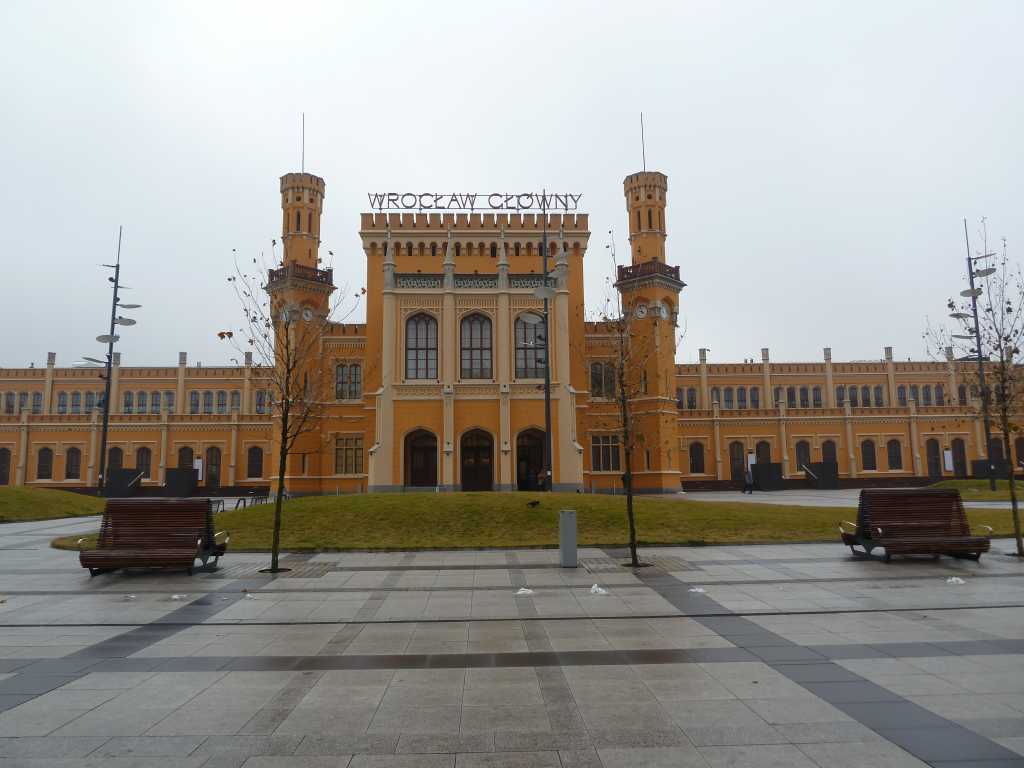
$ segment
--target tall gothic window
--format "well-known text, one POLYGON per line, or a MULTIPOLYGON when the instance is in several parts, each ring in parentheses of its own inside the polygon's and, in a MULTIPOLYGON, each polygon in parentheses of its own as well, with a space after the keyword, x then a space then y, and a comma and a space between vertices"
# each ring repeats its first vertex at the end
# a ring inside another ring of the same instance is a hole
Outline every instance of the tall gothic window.
POLYGON ((887 444, 888 469, 893 470, 898 470, 902 469, 902 463, 901 444, 899 440, 895 439, 890 439, 887 444))
POLYGON ((171 413, 174 409, 175 395, 175 391, 165 391, 164 396, 164 407, 166 412, 171 413))
POLYGON ((737 407, 740 409, 747 409, 747 391, 745 387, 738 387, 736 391, 737 401, 737 407))
POLYGON ((198 414, 200 411, 200 395, 198 391, 190 391, 190 403, 189 410, 190 414, 198 414))
POLYGON ((134 409, 133 402, 134 404, 134 393, 130 391, 125 391, 123 398, 123 414, 132 414, 134 409))
POLYGON ((812 400, 814 408, 822 408, 822 390, 820 386, 814 386, 812 392, 812 400))
POLYGON ((845 401, 846 393, 845 387, 841 385, 836 387, 836 405, 841 407, 845 401))
POLYGON ((71 400, 71 414, 81 414, 81 393, 77 391, 72 393, 71 400))
POLYGON ((796 443, 795 448, 797 464, 797 469, 802 469, 811 463, 811 454, 809 441, 801 440, 796 443))
POLYGON ((871 403, 871 390, 869 386, 866 385, 861 387, 861 403, 863 407, 870 407, 871 403))
POLYGON ((357 363, 343 363, 336 366, 336 380, 335 384, 336 394, 336 399, 341 400, 358 399, 362 397, 362 386, 361 365, 357 363))
POLYGON ((47 480, 52 479, 53 455, 52 449, 43 447, 38 453, 36 478, 42 480, 47 480))
POLYGON ((213 391, 205 391, 203 394, 203 414, 213 414, 213 391))
POLYGON ((437 320, 428 314, 420 313, 409 318, 406 323, 406 379, 437 379, 437 320))
POLYGON ((216 407, 218 414, 225 414, 227 411, 227 391, 218 391, 216 397, 217 406, 216 407))
POLYGON ((884 407, 884 396, 883 387, 880 385, 876 385, 874 388, 874 403, 875 407, 884 407))
POLYGON ((489 318, 479 313, 474 313, 463 318, 461 324, 461 379, 487 379, 492 377, 492 355, 491 322, 489 318))
POLYGON ((137 471, 141 473, 143 478, 150 478, 151 474, 152 452, 148 447, 139 447, 136 452, 136 458, 135 467, 137 471))
POLYGON ((516 378, 541 378, 544 374, 544 356, 546 352, 546 345, 543 335, 543 325, 539 323, 526 323, 521 316, 516 318, 514 327, 515 331, 515 354, 516 378))
POLYGON ((96 406, 96 396, 95 392, 87 392, 85 395, 85 414, 91 414, 96 406))
POLYGON ((76 447, 70 447, 65 454, 65 479, 80 479, 81 455, 81 451, 76 447))
POLYGON ((31 411, 33 415, 38 415, 42 413, 42 392, 34 392, 32 395, 32 406, 31 411))
POLYGON ((161 391, 155 391, 151 393, 150 402, 150 413, 155 414, 159 414, 161 405, 161 391))
MULTIPOLYGON (((687 389, 686 400, 687 408, 692 410, 697 408, 697 389, 692 387, 687 389)), ((753 390, 752 395, 753 397, 753 390)))
POLYGON ((899 406, 907 406, 907 391, 906 386, 902 385, 897 387, 897 398, 899 406))
POLYGON ((123 450, 119 447, 112 447, 108 452, 108 458, 107 467, 108 471, 120 470, 123 466, 123 450))
POLYGON ((230 394, 230 410, 234 413, 240 412, 241 398, 241 393, 237 390, 233 390, 230 394))
POLYGON ((809 390, 807 386, 801 386, 799 390, 800 406, 802 408, 806 408, 810 407, 809 390))
POLYGON ((256 446, 251 446, 247 452, 247 478, 261 478, 263 474, 263 448, 256 446))
POLYGON ((942 384, 937 384, 935 387, 935 404, 939 406, 945 406, 945 396, 944 389, 942 384))
POLYGON ((139 391, 136 396, 136 400, 137 412, 140 414, 145 414, 148 407, 148 402, 147 393, 144 391, 139 391))
POLYGON ((875 445, 873 440, 868 439, 861 442, 861 447, 862 469, 866 471, 872 471, 877 469, 875 445))
POLYGON ((733 409, 734 405, 734 395, 732 387, 725 387, 723 391, 724 401, 722 407, 725 409, 733 409))
POLYGON ((611 399, 615 397, 615 370, 612 362, 592 362, 590 369, 591 378, 590 383, 590 394, 591 398, 604 398, 611 399))
POLYGON ((750 388, 750 407, 754 409, 759 409, 760 405, 759 388, 755 386, 750 388))
POLYGON ((690 474, 703 474, 705 470, 704 453, 704 447, 702 443, 698 442, 692 442, 689 446, 689 464, 690 474))

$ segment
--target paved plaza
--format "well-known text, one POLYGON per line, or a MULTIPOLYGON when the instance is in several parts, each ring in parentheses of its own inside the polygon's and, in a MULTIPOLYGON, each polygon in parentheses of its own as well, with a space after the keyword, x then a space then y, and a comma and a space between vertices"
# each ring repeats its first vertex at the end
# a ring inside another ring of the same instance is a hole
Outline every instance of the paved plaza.
POLYGON ((582 549, 578 570, 559 569, 554 550, 296 554, 283 557, 290 573, 267 576, 267 556, 229 552, 216 573, 89 574, 78 566, 76 553, 49 549, 51 537, 96 529, 96 519, 0 525, 0 766, 330 768, 619 768, 624 766, 738 768, 1024 766, 1024 565, 1004 555, 1011 543, 998 540, 980 563, 947 559, 855 560, 838 544, 645 549, 646 569, 624 570, 621 550, 582 549))

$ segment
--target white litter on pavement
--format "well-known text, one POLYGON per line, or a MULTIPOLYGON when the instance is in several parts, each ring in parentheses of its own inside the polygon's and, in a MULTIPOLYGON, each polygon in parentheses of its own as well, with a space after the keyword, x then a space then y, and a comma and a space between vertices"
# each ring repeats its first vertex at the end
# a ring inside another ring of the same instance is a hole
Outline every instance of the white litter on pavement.
POLYGON ((187 597, 187 595, 183 594, 174 594, 170 597, 172 601, 180 601, 187 597))
POLYGON ((254 595, 250 593, 246 592, 245 594, 245 598, 248 599, 256 599, 254 595))
POLYGON ((516 592, 516 596, 530 596, 536 593, 531 589, 523 587, 516 592))
POLYGON ((705 592, 704 588, 700 587, 691 587, 688 591, 692 593, 705 593, 705 592))
POLYGON ((590 590, 591 594, 600 595, 607 595, 608 591, 597 584, 593 584, 590 590))
POLYGON ((124 597, 124 601, 133 601, 137 598, 135 597, 137 596, 129 594, 124 597))
POLYGON ((952 577, 947 578, 946 583, 954 585, 961 585, 966 583, 964 579, 954 576, 950 576, 952 577))

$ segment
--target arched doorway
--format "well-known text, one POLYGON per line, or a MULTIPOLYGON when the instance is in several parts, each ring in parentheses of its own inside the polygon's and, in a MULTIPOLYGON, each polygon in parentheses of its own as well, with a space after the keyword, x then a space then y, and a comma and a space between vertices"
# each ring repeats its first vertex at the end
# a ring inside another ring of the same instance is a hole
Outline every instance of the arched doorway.
POLYGON ((8 485, 10 482, 10 469, 11 453, 9 449, 5 448, 0 448, 0 485, 8 485))
POLYGON ((205 484, 208 489, 216 489, 220 487, 221 452, 218 447, 209 447, 206 452, 205 480, 205 484))
POLYGON ((767 464, 771 463, 771 447, 769 441, 759 441, 756 445, 756 464, 767 464))
POLYGON ((744 464, 745 460, 744 455, 744 446, 742 442, 738 441, 734 441, 729 444, 730 475, 732 480, 738 482, 744 480, 745 469, 744 464))
POLYGON ((544 433, 537 429, 528 429, 519 433, 516 443, 516 463, 517 489, 521 491, 536 491, 541 487, 543 467, 544 447, 544 433))
POLYGON ((942 473, 942 461, 941 452, 938 440, 931 438, 926 441, 927 472, 930 479, 941 479, 942 473))
POLYGON ((493 487, 493 440, 489 434, 481 430, 472 430, 463 435, 460 446, 461 468, 460 476, 461 480, 461 490, 466 491, 490 491, 493 487))
POLYGON ((405 437, 405 485, 411 487, 434 487, 438 485, 437 478, 437 440, 434 434, 425 430, 416 430, 405 437))
POLYGON ((951 447, 953 456, 954 475, 958 478, 966 478, 968 473, 965 444, 963 440, 959 438, 952 439, 951 447))

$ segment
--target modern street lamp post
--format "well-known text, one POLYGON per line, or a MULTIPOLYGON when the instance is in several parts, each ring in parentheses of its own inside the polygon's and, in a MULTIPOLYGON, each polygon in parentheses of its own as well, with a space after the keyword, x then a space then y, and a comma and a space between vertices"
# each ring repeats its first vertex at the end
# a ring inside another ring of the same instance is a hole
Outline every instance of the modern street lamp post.
POLYGON ((964 220, 965 243, 967 251, 967 266, 970 288, 966 291, 960 292, 962 296, 970 298, 972 307, 973 331, 978 369, 979 386, 982 402, 982 412, 985 441, 985 452, 990 490, 995 490, 996 482, 992 462, 991 452, 990 393, 986 384, 983 352, 982 350, 977 298, 982 293, 982 289, 976 287, 975 280, 980 277, 985 277, 994 273, 996 269, 989 267, 975 270, 975 262, 990 257, 995 254, 985 252, 975 257, 971 256, 966 218, 964 220))
MULTIPOLYGON (((111 402, 113 347, 120 337, 115 332, 117 325, 135 325, 135 320, 119 316, 118 309, 135 309, 141 306, 137 304, 120 304, 119 290, 124 287, 119 283, 120 271, 120 254, 123 228, 119 227, 117 257, 114 265, 104 264, 103 266, 114 269, 114 276, 107 279, 112 283, 112 298, 109 333, 97 337, 97 341, 107 344, 104 378, 105 382, 103 401, 103 416, 101 432, 99 472, 97 486, 97 492, 100 497, 104 494, 106 483, 107 448, 111 402)), ((91 358, 83 358, 90 362, 101 362, 91 358)))

